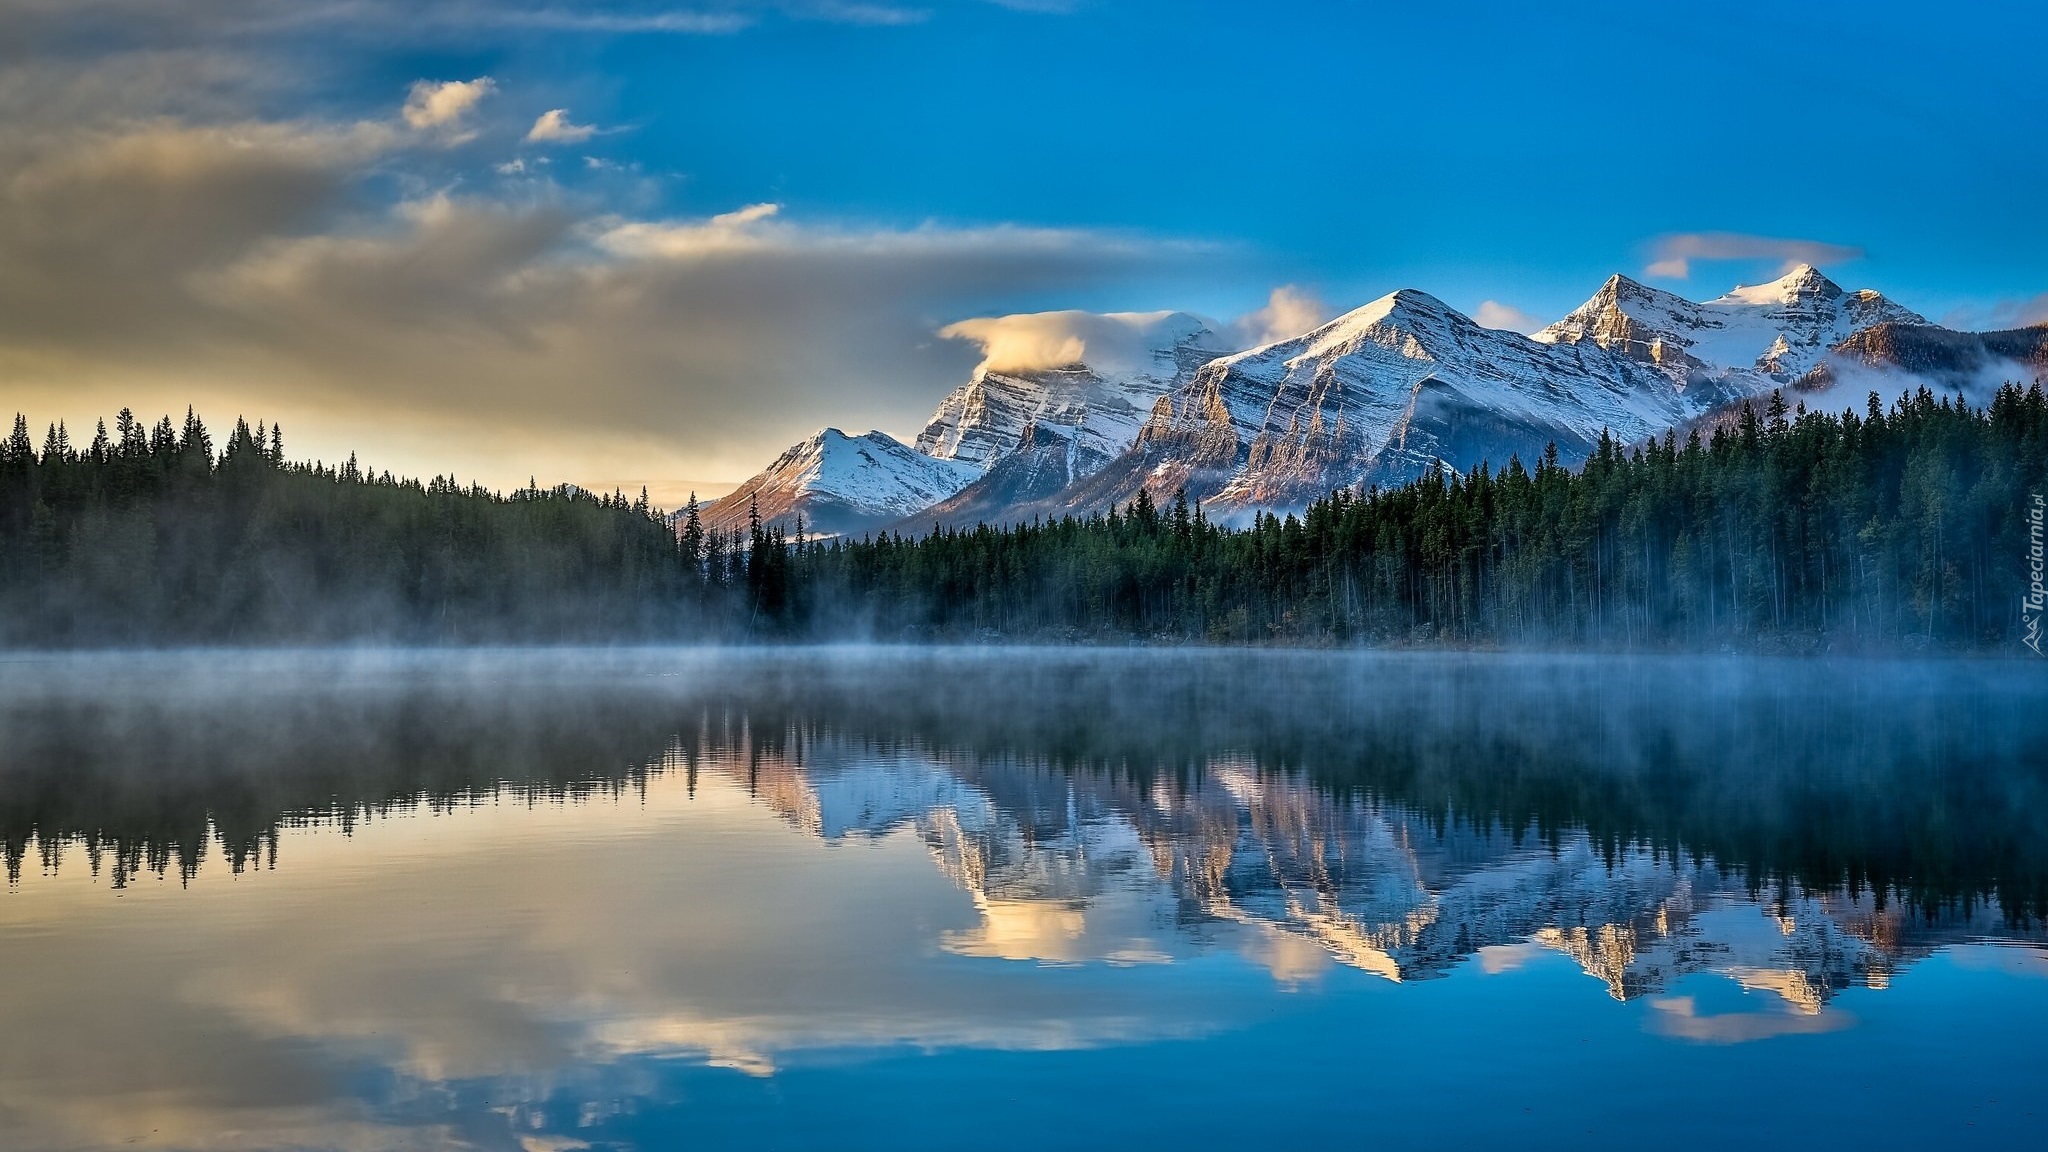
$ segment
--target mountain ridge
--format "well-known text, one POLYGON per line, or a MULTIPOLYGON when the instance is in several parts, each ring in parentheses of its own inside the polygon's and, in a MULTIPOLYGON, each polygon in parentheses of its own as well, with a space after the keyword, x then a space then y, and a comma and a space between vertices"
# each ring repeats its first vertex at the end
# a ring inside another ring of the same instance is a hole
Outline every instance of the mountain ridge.
POLYGON ((1976 334, 1949 331, 1872 290, 1846 290, 1810 264, 1798 264, 1777 279, 1698 302, 1615 273, 1580 306, 1530 336, 1488 328, 1424 290, 1400 288, 1297 335, 1233 351, 1224 347, 1228 327, 1188 313, 1044 313, 992 319, 968 330, 989 354, 964 384, 943 398, 911 446, 875 431, 864 438, 872 468, 791 468, 791 452, 712 507, 707 524, 742 524, 747 500, 759 501, 764 521, 783 522, 800 513, 823 531, 915 530, 1095 513, 1147 493, 1160 502, 1183 488, 1219 521, 1296 509, 1336 488, 1398 484, 1434 470, 1533 460, 1554 444, 1563 463, 1577 465, 1606 437, 1632 444, 1777 392, 1823 392, 1845 375, 1920 378, 1968 395, 1989 376, 2048 372, 2048 328, 1976 334), (1074 335, 1041 362, 1020 365, 1001 361, 1005 328, 1074 335))
POLYGON ((774 463, 732 493, 702 508, 701 519, 707 529, 723 532, 741 531, 756 514, 762 523, 792 528, 800 516, 809 532, 832 536, 899 519, 930 506, 965 484, 977 472, 971 465, 921 454, 877 429, 856 437, 829 426, 787 449, 774 463))

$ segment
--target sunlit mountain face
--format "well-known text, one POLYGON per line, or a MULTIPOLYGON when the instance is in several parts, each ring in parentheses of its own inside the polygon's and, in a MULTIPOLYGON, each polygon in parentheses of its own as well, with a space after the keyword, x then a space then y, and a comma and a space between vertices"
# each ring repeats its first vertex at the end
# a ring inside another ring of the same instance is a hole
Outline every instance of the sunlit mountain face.
POLYGON ((9 876, 0 911, 1 1027, 0 1104, 7 1147, 667 1147, 740 1141, 773 1146, 1030 1146, 1085 1124, 1089 1143, 1278 1141, 1369 1122, 1393 1137, 1570 1144, 1626 1132, 1651 1108, 1700 1116, 1701 1136, 1773 1145, 1854 1132, 1881 1105, 1890 1139, 2011 1141, 2048 1114, 2048 1083, 2027 1053, 2048 1013, 2048 683, 2003 666, 1268 653, 781 651, 777 652, 79 656, 0 664, 0 828, 9 876), (1714 1106, 1765 1071, 1799 1076, 1809 1090, 1754 1114, 1714 1106))

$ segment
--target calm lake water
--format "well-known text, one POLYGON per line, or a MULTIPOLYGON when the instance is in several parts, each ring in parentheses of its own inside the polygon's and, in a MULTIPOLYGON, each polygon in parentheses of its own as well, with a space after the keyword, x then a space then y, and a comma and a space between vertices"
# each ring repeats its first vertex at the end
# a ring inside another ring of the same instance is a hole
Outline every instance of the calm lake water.
POLYGON ((2048 677, 2028 663, 1903 664, 1457 656, 986 650, 0 657, 0 1148, 896 1148, 1589 1146, 1674 1141, 1685 1147, 2042 1148, 2048 1120, 2048 677))

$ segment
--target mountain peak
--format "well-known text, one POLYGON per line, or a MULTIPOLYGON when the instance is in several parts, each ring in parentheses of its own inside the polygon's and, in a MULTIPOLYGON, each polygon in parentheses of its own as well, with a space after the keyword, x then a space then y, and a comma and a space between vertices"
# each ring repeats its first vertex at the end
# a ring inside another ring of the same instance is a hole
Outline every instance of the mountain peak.
POLYGON ((1681 311, 1691 306, 1690 302, 1671 292, 1645 284, 1619 272, 1610 275, 1594 295, 1571 313, 1571 317, 1587 318, 1596 314, 1615 310, 1626 304, 1651 304, 1666 312, 1681 311))
POLYGON ((1721 302, 1750 304, 1769 304, 1790 303, 1810 299, 1835 299, 1845 295, 1844 290, 1811 264, 1799 263, 1775 281, 1753 286, 1739 286, 1721 298, 1721 302))
POLYGON ((717 530, 732 530, 746 524, 755 511, 766 524, 791 524, 801 514, 809 529, 830 534, 860 531, 902 518, 957 492, 980 473, 973 465, 925 456, 877 429, 853 436, 836 427, 825 427, 787 449, 769 467, 703 510, 704 524, 717 530))
POLYGON ((1319 354, 1362 339, 1383 342, 1395 334, 1411 342, 1425 335, 1461 326, 1478 327, 1475 323, 1436 297, 1416 289, 1405 288, 1391 292, 1294 339, 1224 357, 1226 361, 1244 360, 1265 354, 1272 349, 1286 349, 1289 356, 1302 353, 1319 354))
POLYGON ((1846 292, 1813 266, 1802 262, 1775 279, 1701 304, 1617 272, 1574 311, 1530 337, 1484 327, 1427 292, 1402 287, 1303 334, 1218 356, 1219 331, 1192 314, 1050 312, 962 321, 943 333, 983 344, 984 365, 943 401, 912 449, 877 431, 858 436, 824 429, 713 511, 742 522, 755 492, 764 516, 803 513, 812 528, 852 531, 945 504, 942 515, 1002 517, 1025 506, 1081 511, 1182 484, 1219 509, 1291 506, 1341 486, 1395 479, 1519 454, 1527 460, 1553 442, 1568 462, 1590 452, 1603 432, 1634 442, 1728 402, 1799 380, 1851 337, 1879 325, 1927 322, 1872 291, 1846 292))
POLYGON ((1573 344, 1589 340, 1598 347, 1658 364, 1680 351, 1682 344, 1674 341, 1668 349, 1657 346, 1667 336, 1699 326, 1699 306, 1670 292, 1641 283, 1618 272, 1610 276, 1593 296, 1562 318, 1535 333, 1531 339, 1545 344, 1573 344))
POLYGON ((1397 290, 1384 299, 1394 302, 1394 308, 1402 310, 1428 312, 1434 314, 1444 314, 1453 311, 1450 307, 1436 297, 1417 289, 1405 288, 1397 290))
POLYGON ((1416 289, 1404 288, 1390 293, 1331 321, 1323 327, 1322 332, 1332 334, 1355 331, 1369 326, 1390 324, 1400 326, 1420 321, 1438 321, 1456 314, 1448 305, 1428 293, 1416 289))
POLYGON ((1228 342, 1203 319, 1187 312, 1093 313, 1071 310, 974 319, 947 326, 940 334, 980 342, 986 354, 967 382, 943 399, 915 441, 916 450, 935 457, 968 462, 984 470, 1009 453, 1031 446, 1022 433, 1028 422, 1073 442, 1076 468, 1085 472, 1128 449, 1155 402, 1203 363, 1230 350, 1228 342))

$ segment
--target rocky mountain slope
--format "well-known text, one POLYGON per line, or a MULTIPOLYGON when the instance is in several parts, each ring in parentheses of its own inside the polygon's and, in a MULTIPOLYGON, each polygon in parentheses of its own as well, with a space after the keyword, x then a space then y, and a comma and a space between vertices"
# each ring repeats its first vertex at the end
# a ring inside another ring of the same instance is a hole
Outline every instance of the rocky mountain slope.
POLYGON ((705 527, 720 531, 745 530, 753 509, 764 522, 790 528, 801 515, 808 532, 826 535, 863 531, 907 517, 954 493, 980 473, 973 464, 924 455, 877 430, 852 437, 835 428, 826 428, 785 451, 774 463, 732 493, 701 510, 705 527))
POLYGON ((798 514, 823 534, 858 533, 883 527, 947 501, 969 518, 999 518, 1015 505, 1050 494, 1096 471, 1129 449, 1158 397, 1184 383, 1197 368, 1228 348, 1208 324, 1186 313, 1112 314, 1060 313, 1005 320, 1042 320, 1105 331, 1116 338, 1078 345, 1076 359, 1048 366, 1021 367, 986 358, 963 385, 943 399, 912 448, 878 431, 854 439, 829 428, 785 452, 775 463, 705 511, 706 524, 725 530, 746 525, 750 501, 756 501, 763 521, 791 528, 798 514))
POLYGON ((1872 291, 1847 291, 1810 266, 1800 264, 1779 279, 1697 303, 1617 274, 1573 312, 1531 336, 1487 328, 1426 293, 1404 288, 1298 336, 1226 355, 1217 326, 1185 313, 1117 314, 1053 313, 1005 320, 1089 322, 1118 334, 1124 346, 1076 344, 1071 360, 1035 368, 1000 362, 995 351, 941 404, 911 448, 873 432, 858 449, 813 438, 714 507, 717 524, 743 523, 747 498, 758 496, 765 519, 805 516, 825 530, 856 532, 894 522, 913 529, 1097 512, 1147 491, 1161 502, 1183 487, 1219 520, 1296 509, 1338 487, 1400 483, 1434 470, 1534 462, 1552 444, 1567 465, 1583 461, 1604 434, 1630 445, 1779 389, 1822 391, 1848 375, 1894 393, 1920 378, 1965 391, 1994 377, 2027 381, 2048 369, 2048 327, 1979 335, 1951 332, 1872 291), (866 464, 811 467, 802 460, 861 454, 866 464))
POLYGON ((1124 326, 1134 347, 1126 349, 1083 347, 1084 360, 1044 368, 996 370, 986 359, 963 386, 946 396, 916 440, 916 450, 934 457, 969 461, 985 469, 1021 446, 1027 426, 1066 443, 1072 475, 1088 475, 1131 446, 1157 398, 1184 383, 1200 365, 1231 349, 1206 322, 1184 312, 1145 315, 1119 314, 1096 318, 1124 326))
POLYGON ((1338 486, 1404 481, 1444 463, 1461 468, 1519 453, 1529 461, 1553 440, 1569 458, 1581 458, 1605 429, 1635 439, 1671 425, 1688 407, 1679 390, 1663 374, 1594 346, 1546 345, 1513 333, 1487 329, 1427 294, 1403 289, 1294 339, 1218 359, 1200 369, 1187 386, 1160 402, 1139 437, 1132 463, 1143 463, 1143 485, 1160 497, 1181 486, 1225 513, 1304 504, 1338 486))
POLYGON ((1220 519, 1300 506, 1336 487, 1403 482, 1438 466, 1464 470, 1516 456, 1530 464, 1553 443, 1565 464, 1582 462, 1604 434, 1635 443, 1734 401, 1765 393, 1813 370, 1841 342, 1878 324, 1925 324, 1920 317, 1872 292, 1848 292, 1803 264, 1780 279, 1699 304, 1616 275, 1573 313, 1530 338, 1487 329, 1424 293, 1399 291, 1302 336, 1214 361, 1158 406, 1130 452, 1095 475, 1020 511, 1024 515, 1084 513, 1133 498, 1141 488, 1160 500, 1183 486, 1220 519))
POLYGON ((1141 432, 1140 443, 1166 446, 1159 460, 1145 460, 1148 489, 1185 485, 1222 516, 1301 505, 1336 487, 1400 482, 1442 465, 1462 471, 1515 456, 1530 464, 1553 442, 1568 465, 1584 460, 1605 432, 1625 443, 1640 442, 1719 404, 1760 393, 1809 369, 1837 342, 1873 323, 1920 319, 1872 292, 1847 293, 1810 267, 1801 266, 1779 280, 1699 304, 1616 276, 1575 312, 1531 338, 1485 328, 1423 293, 1400 291, 1302 337, 1214 362, 1141 432))
POLYGON ((1535 341, 1557 345, 1588 343, 1625 358, 1654 365, 1680 388, 1719 385, 1723 392, 1752 393, 1765 389, 1762 379, 1786 384, 1816 366, 1836 344, 1879 324, 1926 325, 1925 319, 1872 291, 1846 292, 1809 265, 1800 265, 1779 280, 1737 290, 1700 305, 1618 275, 1613 277, 1586 304, 1532 336, 1535 341))
POLYGON ((1903 373, 1942 390, 1960 392, 1980 404, 2003 382, 2026 384, 2048 377, 2048 325, 1981 333, 1958 332, 1924 323, 1886 322, 1858 332, 1838 344, 1827 357, 1793 383, 1795 390, 1805 393, 1824 392, 1839 386, 1881 385, 1903 373))

